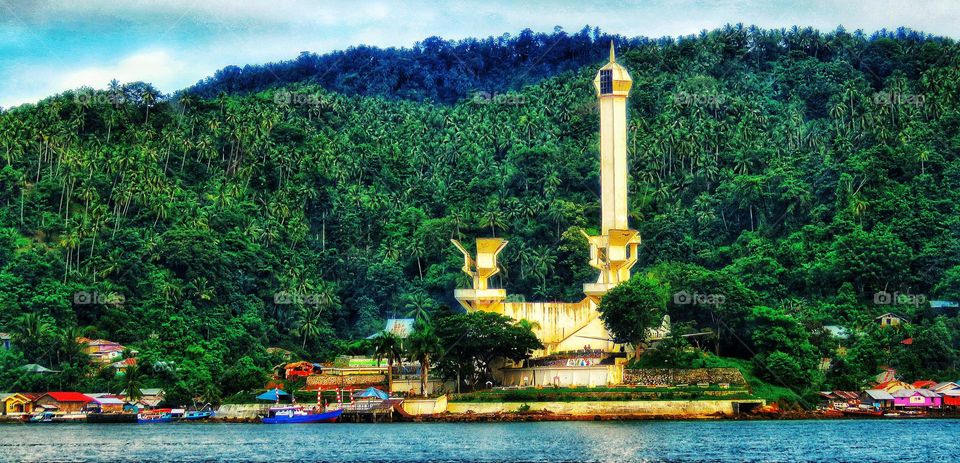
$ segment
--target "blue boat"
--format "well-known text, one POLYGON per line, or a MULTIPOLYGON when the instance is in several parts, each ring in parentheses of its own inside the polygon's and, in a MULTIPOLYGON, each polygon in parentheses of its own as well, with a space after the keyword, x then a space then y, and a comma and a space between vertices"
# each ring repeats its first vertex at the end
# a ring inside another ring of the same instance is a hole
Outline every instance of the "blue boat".
POLYGON ((56 413, 49 411, 43 411, 30 417, 27 422, 30 423, 54 423, 62 421, 57 415, 56 413))
POLYGON ((187 411, 182 418, 182 420, 193 421, 207 419, 215 416, 215 412, 212 410, 194 410, 192 411, 187 411))
POLYGON ((170 409, 158 409, 143 412, 138 415, 137 422, 141 424, 166 423, 173 422, 178 418, 178 414, 174 413, 174 411, 170 409))
POLYGON ((306 410, 301 406, 287 406, 283 407, 274 407, 269 409, 268 415, 262 418, 262 422, 266 424, 284 424, 307 423, 329 423, 336 422, 342 413, 342 410, 334 410, 325 412, 312 410, 306 410))

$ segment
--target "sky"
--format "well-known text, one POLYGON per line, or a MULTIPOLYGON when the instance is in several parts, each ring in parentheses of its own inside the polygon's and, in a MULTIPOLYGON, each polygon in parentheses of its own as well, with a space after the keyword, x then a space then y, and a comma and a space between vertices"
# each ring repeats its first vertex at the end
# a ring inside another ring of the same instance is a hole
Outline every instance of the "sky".
POLYGON ((754 24, 766 28, 809 26, 828 32, 842 25, 849 31, 861 29, 868 33, 884 28, 893 29, 902 26, 937 35, 960 39, 960 0, 887 1, 685 0, 530 1, 518 0, 454 1, 319 1, 297 0, 246 1, 240 0, 0 0, 0 107, 10 107, 83 86, 103 89, 114 77, 122 82, 147 81, 166 93, 182 89, 228 65, 256 64, 294 58, 302 51, 322 53, 360 45, 407 47, 431 35, 451 39, 516 34, 527 27, 537 32, 552 32, 557 25, 572 33, 586 25, 626 36, 658 37, 688 35, 734 23, 754 24))

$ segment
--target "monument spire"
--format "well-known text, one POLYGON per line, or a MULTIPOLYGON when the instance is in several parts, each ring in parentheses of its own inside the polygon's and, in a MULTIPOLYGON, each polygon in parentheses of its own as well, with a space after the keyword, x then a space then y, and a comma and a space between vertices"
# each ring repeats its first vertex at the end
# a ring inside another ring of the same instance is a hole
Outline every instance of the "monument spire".
POLYGON ((587 236, 591 246, 591 265, 601 272, 597 282, 584 285, 585 294, 594 297, 600 297, 607 291, 630 277, 630 269, 636 261, 636 251, 640 241, 638 232, 629 228, 627 187, 628 173, 627 156, 627 102, 632 81, 628 71, 616 61, 614 41, 610 41, 610 61, 599 70, 594 81, 600 110, 600 138, 601 222, 600 233, 596 236, 587 236))
POLYGON ((490 278, 499 272, 498 255, 507 243, 503 238, 477 238, 475 254, 460 242, 453 239, 454 244, 464 257, 463 272, 471 279, 468 287, 455 289, 454 297, 466 310, 499 313, 518 321, 527 320, 535 324, 534 332, 545 347, 536 356, 565 351, 596 347, 599 342, 605 352, 615 352, 617 343, 606 328, 597 309, 600 300, 611 289, 630 278, 631 268, 636 263, 640 236, 628 224, 627 103, 632 81, 628 71, 616 61, 615 44, 611 40, 609 61, 598 72, 594 81, 599 110, 599 149, 601 218, 599 232, 593 236, 586 235, 590 248, 590 265, 600 273, 596 281, 583 284, 584 298, 577 302, 527 302, 518 294, 508 296, 505 288, 494 288, 490 278))

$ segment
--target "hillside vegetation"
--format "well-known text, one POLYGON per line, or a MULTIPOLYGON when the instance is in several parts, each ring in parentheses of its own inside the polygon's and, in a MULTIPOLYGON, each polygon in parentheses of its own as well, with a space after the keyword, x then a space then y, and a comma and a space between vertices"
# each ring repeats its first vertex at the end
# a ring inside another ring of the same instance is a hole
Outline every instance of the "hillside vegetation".
MULTIPOLYGON (((282 74, 284 79, 230 79, 228 70, 175 97, 162 96, 147 83, 113 84, 107 91, 77 90, 2 112, 0 125, 0 331, 13 332, 16 351, 0 354, 0 389, 31 390, 48 387, 105 389, 110 373, 95 376, 72 340, 81 335, 112 339, 137 349, 149 384, 164 386, 175 397, 218 398, 261 385, 269 368, 278 363, 264 348, 277 345, 318 361, 359 347, 347 343, 382 329, 384 318, 421 310, 441 315, 458 307, 450 293, 464 282, 461 257, 448 240, 490 236, 509 238, 497 283, 529 299, 579 299, 582 283, 594 278, 580 230, 599 226, 598 121, 592 78, 606 58, 604 36, 584 31, 579 34, 523 35, 525 41, 428 42, 421 51, 353 49, 321 78, 312 70, 282 74), (397 80, 412 54, 446 60, 447 65, 417 65, 430 76, 397 80), (15 372, 25 362, 64 370, 55 380, 15 372)), ((630 70, 634 83, 629 102, 630 221, 643 237, 637 270, 655 273, 676 292, 724 296, 670 303, 673 320, 719 335, 703 348, 753 361, 759 377, 799 390, 813 387, 855 387, 885 364, 897 367, 906 375, 955 380, 960 324, 954 314, 939 316, 919 299, 960 298, 960 51, 954 41, 905 31, 866 37, 858 33, 730 27, 679 40, 618 39, 618 60, 630 70), (888 311, 901 312, 914 322, 904 329, 877 329, 871 318, 888 311), (820 328, 826 324, 849 328, 852 338, 839 343, 820 328), (816 372, 821 356, 839 359, 825 375, 816 372), (901 304, 884 304, 885 293, 901 304)))

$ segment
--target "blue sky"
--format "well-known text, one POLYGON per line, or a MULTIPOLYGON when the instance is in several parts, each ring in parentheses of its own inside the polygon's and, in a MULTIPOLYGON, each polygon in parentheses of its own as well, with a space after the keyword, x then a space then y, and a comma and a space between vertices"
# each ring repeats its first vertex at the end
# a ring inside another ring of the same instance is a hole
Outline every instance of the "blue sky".
POLYGON ((60 91, 85 86, 104 88, 110 79, 150 81, 166 93, 189 85, 227 65, 269 62, 292 58, 304 50, 322 53, 355 45, 406 46, 431 35, 454 39, 516 33, 525 28, 548 32, 558 25, 573 33, 587 24, 628 36, 678 36, 739 22, 767 27, 811 26, 828 32, 841 24, 849 30, 906 27, 960 39, 960 3, 955 0, 899 1, 764 1, 692 0, 538 1, 506 0, 417 2, 348 0, 342 1, 273 0, 269 1, 187 0, 56 0, 50 1, 0 0, 0 106, 7 107, 37 100, 60 91))

